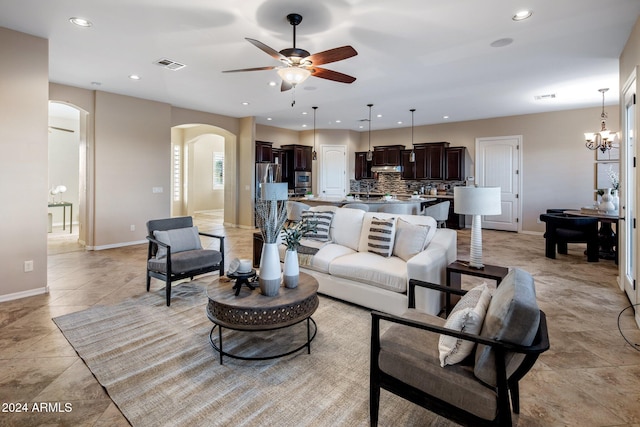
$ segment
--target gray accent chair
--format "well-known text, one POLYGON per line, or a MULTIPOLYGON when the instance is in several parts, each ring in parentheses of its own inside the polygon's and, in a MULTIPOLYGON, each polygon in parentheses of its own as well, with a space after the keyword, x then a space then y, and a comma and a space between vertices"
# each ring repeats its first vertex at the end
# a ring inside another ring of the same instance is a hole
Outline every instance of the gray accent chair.
POLYGON ((399 396, 464 426, 512 426, 512 411, 519 414, 519 382, 532 367, 540 354, 549 349, 549 344, 545 315, 537 306, 533 277, 521 270, 513 268, 494 292, 488 308, 480 334, 476 335, 444 328, 445 319, 415 311, 415 287, 419 286, 455 295, 464 295, 467 291, 415 280, 409 281, 409 310, 401 317, 374 311, 372 315, 370 382, 370 426, 377 426, 381 388, 399 396), (476 342, 475 352, 459 364, 440 366, 438 343, 441 334, 476 342))
POLYGON ((423 211, 424 215, 433 217, 436 221, 439 228, 446 228, 446 222, 449 216, 450 201, 445 201, 426 207, 423 211))
POLYGON ((171 297, 171 282, 187 278, 192 279, 196 276, 219 270, 220 277, 224 274, 224 236, 215 235, 198 231, 198 241, 200 236, 205 236, 219 240, 219 250, 205 249, 200 248, 180 251, 172 250, 171 245, 156 238, 154 231, 164 231, 186 229, 193 227, 193 220, 190 216, 151 220, 147 222, 148 238, 149 243, 148 248, 146 282, 147 293, 150 289, 151 277, 164 281, 166 285, 166 305, 170 307, 171 297))

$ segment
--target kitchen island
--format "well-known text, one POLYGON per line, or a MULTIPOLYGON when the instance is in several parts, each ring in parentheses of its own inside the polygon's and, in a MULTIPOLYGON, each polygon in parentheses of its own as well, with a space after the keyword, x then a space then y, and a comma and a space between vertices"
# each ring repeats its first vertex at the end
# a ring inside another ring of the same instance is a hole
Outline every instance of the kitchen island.
POLYGON ((370 212, 379 212, 383 206, 394 205, 399 205, 402 214, 408 214, 419 215, 425 205, 436 200, 434 197, 424 197, 413 199, 409 197, 399 198, 394 198, 387 200, 382 197, 373 197, 350 200, 343 198, 319 197, 315 197, 310 199, 303 197, 289 198, 289 200, 302 202, 311 206, 331 205, 340 207, 350 203, 360 203, 368 205, 370 212))

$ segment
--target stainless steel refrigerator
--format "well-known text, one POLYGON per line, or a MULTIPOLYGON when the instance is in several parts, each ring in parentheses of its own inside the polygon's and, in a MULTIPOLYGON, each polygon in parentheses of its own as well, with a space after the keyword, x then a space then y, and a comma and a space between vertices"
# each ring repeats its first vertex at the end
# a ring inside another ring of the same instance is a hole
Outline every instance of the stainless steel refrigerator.
POLYGON ((260 163, 256 163, 256 173, 255 198, 260 200, 262 193, 262 183, 281 182, 281 165, 274 163, 262 162, 260 163))

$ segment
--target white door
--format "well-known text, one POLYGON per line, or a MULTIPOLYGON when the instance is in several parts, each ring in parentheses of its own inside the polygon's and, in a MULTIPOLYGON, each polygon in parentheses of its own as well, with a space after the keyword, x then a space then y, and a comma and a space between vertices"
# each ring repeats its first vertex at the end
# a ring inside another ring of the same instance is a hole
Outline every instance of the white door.
POLYGON ((320 179, 320 185, 319 192, 322 197, 344 197, 347 193, 346 171, 347 165, 347 154, 346 146, 323 145, 321 150, 320 179))
POLYGON ((482 221, 483 228, 510 231, 518 231, 520 214, 520 184, 521 154, 522 136, 513 136, 476 138, 476 172, 475 183, 480 186, 487 187, 501 187, 501 207, 502 213, 499 215, 483 216, 482 221))
POLYGON ((629 84, 625 85, 624 96, 624 114, 622 118, 624 129, 621 145, 621 172, 624 178, 622 187, 619 213, 620 217, 619 225, 616 230, 618 234, 618 248, 619 266, 624 289, 631 303, 635 305, 638 301, 636 286, 638 250, 638 243, 636 223, 637 211, 637 190, 636 183, 638 178, 635 165, 638 154, 634 136, 637 132, 636 123, 638 112, 636 106, 636 81, 633 77, 629 84))

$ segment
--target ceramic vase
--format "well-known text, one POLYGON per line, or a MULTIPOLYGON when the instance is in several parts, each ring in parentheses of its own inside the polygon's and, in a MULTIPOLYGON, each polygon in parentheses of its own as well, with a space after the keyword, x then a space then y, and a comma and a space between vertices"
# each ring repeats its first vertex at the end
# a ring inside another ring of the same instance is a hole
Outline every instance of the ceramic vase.
POLYGON ((612 190, 612 202, 614 206, 614 210, 617 211, 619 210, 619 199, 618 190, 612 190))
POLYGON ((605 189, 604 193, 601 198, 601 201, 599 205, 599 210, 606 212, 612 212, 616 209, 612 201, 611 188, 606 188, 608 189, 605 189))
POLYGON ((299 276, 299 265, 297 251, 295 250, 287 250, 285 253, 284 263, 283 278, 284 286, 287 288, 295 288, 298 286, 299 276))
POLYGON ((259 274, 259 286, 262 294, 266 296, 274 296, 278 294, 281 282, 281 276, 280 263, 277 243, 264 243, 262 250, 259 274))

